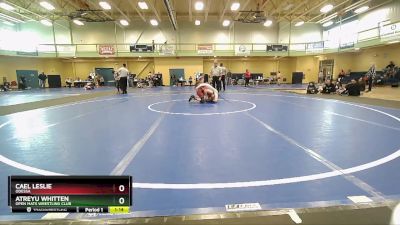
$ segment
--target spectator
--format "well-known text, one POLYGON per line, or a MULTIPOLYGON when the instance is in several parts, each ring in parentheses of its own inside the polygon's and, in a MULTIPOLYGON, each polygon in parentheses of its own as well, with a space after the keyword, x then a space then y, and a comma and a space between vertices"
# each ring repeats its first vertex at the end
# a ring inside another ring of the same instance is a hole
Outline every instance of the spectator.
POLYGON ((21 76, 19 82, 18 87, 19 85, 19 89, 24 90, 26 89, 26 78, 23 76, 21 76))
POLYGON ((229 70, 227 73, 227 85, 232 85, 232 74, 229 70))
POLYGON ((105 81, 103 76, 100 76, 100 86, 104 86, 105 85, 105 81))
POLYGON ((117 87, 117 92, 119 95, 120 91, 120 87, 119 80, 120 80, 117 72, 113 70, 113 72, 112 70, 114 78, 115 84, 116 89, 117 87))
MULTIPOLYGON (((178 84, 181 84, 181 86, 182 88, 185 81, 182 76, 180 77, 179 78, 178 84)), ((179 86, 180 85, 178 85, 178 86, 179 86)))
POLYGON ((338 76, 338 82, 341 82, 342 80, 346 75, 343 69, 342 69, 338 76))
MULTIPOLYGON (((278 71, 277 76, 277 84, 280 85, 281 73, 282 72, 278 71)), ((312 83, 313 83, 313 82, 312 81, 312 83)), ((314 83, 314 85, 315 85, 315 84, 314 83)))
POLYGON ((208 83, 209 77, 209 75, 208 74, 204 74, 204 83, 208 83))
POLYGON ((251 77, 251 74, 247 68, 246 71, 244 75, 245 79, 245 87, 249 86, 249 81, 251 77))
POLYGON ((335 87, 336 91, 337 94, 341 95, 345 93, 346 91, 346 89, 342 86, 341 82, 337 82, 335 87))
POLYGON ((227 71, 226 67, 223 66, 223 63, 221 63, 220 66, 220 71, 221 75, 220 77, 222 85, 221 90, 222 88, 225 92, 226 80, 227 71))
POLYGON ((332 80, 327 80, 324 85, 322 90, 321 93, 326 94, 328 94, 335 93, 336 89, 335 90, 335 85, 330 81, 332 80))
POLYGON ((323 79, 324 81, 323 77, 323 73, 321 70, 318 74, 318 83, 323 83, 323 79))
POLYGON ((129 72, 130 71, 126 68, 126 64, 122 64, 124 65, 120 68, 118 70, 119 84, 122 91, 122 94, 127 94, 127 80, 129 72))
POLYGON ((316 94, 318 93, 318 89, 315 84, 314 82, 310 82, 307 87, 307 94, 316 94))
POLYGON ((346 91, 349 96, 360 96, 360 85, 358 84, 357 83, 355 79, 353 79, 352 78, 351 83, 350 83, 346 85, 346 91))
POLYGON ((366 84, 366 80, 364 79, 367 79, 362 77, 360 78, 359 78, 358 82, 357 82, 360 88, 360 91, 365 91, 366 84))
POLYGON ((65 81, 66 84, 70 89, 73 82, 71 78, 67 78, 65 81))
POLYGON ((39 80, 39 84, 40 88, 45 88, 45 84, 47 77, 44 73, 43 71, 42 73, 38 75, 39 80))
POLYGON ((366 75, 368 79, 368 88, 367 92, 370 92, 372 88, 373 82, 376 76, 375 64, 372 64, 372 65, 366 75))
POLYGON ((386 69, 391 70, 395 67, 395 65, 393 61, 389 61, 391 62, 386 66, 386 69))
POLYGON ((192 77, 191 75, 189 78, 189 85, 192 86, 192 81, 193 83, 192 77))

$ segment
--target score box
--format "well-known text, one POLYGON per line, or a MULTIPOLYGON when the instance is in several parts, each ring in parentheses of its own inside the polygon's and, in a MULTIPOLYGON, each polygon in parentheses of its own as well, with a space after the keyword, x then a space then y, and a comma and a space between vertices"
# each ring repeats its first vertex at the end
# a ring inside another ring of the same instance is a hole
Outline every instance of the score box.
POLYGON ((108 207, 128 207, 132 205, 132 178, 129 176, 9 176, 8 181, 8 205, 12 208, 12 212, 85 212, 98 209, 102 212, 109 212, 108 207))

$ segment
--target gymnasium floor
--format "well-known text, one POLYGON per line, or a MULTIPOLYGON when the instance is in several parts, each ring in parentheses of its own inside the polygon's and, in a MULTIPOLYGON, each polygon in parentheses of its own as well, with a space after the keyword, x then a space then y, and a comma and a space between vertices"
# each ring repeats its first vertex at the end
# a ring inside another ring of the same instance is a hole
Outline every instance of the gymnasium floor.
MULTIPOLYGON (((171 88, 131 89, 127 96, 115 95, 0 116, 0 176, 0 220, 15 219, 38 219, 45 216, 40 214, 20 214, 11 216, 7 204, 7 176, 20 174, 115 175, 133 175, 134 184, 132 213, 125 217, 141 216, 180 215, 217 212, 225 212, 225 204, 244 203, 260 203, 263 209, 316 207, 345 204, 354 204, 348 196, 365 196, 376 202, 400 199, 400 176, 398 172, 400 167, 400 109, 358 104, 343 101, 311 97, 259 88, 230 87, 228 91, 221 93, 221 101, 216 104, 200 104, 186 102, 192 91, 190 87, 171 87, 171 88)), ((50 97, 57 97, 67 89, 46 91, 50 97)), ((9 101, 0 94, 0 105, 7 105, 9 101)), ((65 218, 75 218, 75 214, 68 214, 65 218)), ((87 214, 82 217, 94 217, 87 214)))
POLYGON ((35 89, 22 91, 0 92, 1 99, 0 100, 0 106, 6 106, 31 102, 41 101, 44 100, 60 98, 70 96, 74 96, 96 92, 108 90, 113 90, 113 88, 107 87, 104 87, 90 91, 87 91, 82 88, 67 88, 45 89, 35 89))

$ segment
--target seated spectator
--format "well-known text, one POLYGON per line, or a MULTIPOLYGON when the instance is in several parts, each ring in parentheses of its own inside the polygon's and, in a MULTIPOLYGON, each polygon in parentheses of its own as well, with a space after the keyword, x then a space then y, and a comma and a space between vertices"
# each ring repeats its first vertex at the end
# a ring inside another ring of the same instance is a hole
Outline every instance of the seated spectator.
POLYGON ((337 94, 341 95, 345 93, 346 91, 346 90, 342 85, 340 82, 337 82, 335 86, 336 92, 337 94))
POLYGON ((323 86, 323 88, 321 92, 321 93, 326 94, 328 94, 335 93, 336 89, 335 90, 335 86, 336 85, 332 84, 331 80, 327 80, 323 86))
POLYGON ((70 89, 73 82, 71 78, 67 78, 65 81, 66 84, 70 89))
POLYGON ((105 82, 104 77, 102 76, 100 76, 100 86, 104 86, 105 82))
POLYGON ((95 87, 95 83, 93 82, 88 82, 84 87, 85 90, 93 90, 95 87))
POLYGON ((318 93, 318 89, 315 84, 314 82, 309 82, 308 86, 307 87, 307 94, 316 94, 318 93))
POLYGON ((359 77, 358 84, 360 88, 360 91, 365 91, 366 81, 365 79, 367 79, 362 77, 360 79, 359 77))
MULTIPOLYGON (((360 87, 359 83, 358 85, 355 79, 353 79, 352 78, 351 83, 350 83, 346 85, 346 93, 350 96, 360 96, 360 91, 361 93, 360 87)), ((365 89, 365 86, 364 87, 365 89)))

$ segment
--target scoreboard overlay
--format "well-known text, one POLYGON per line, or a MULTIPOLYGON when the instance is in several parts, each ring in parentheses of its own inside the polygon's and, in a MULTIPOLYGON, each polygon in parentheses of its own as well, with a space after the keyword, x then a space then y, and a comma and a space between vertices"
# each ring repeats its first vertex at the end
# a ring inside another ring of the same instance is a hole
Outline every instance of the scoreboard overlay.
POLYGON ((13 212, 35 213, 36 212, 74 212, 97 213, 129 213, 130 206, 132 205, 132 177, 128 176, 8 176, 8 204, 13 212))

